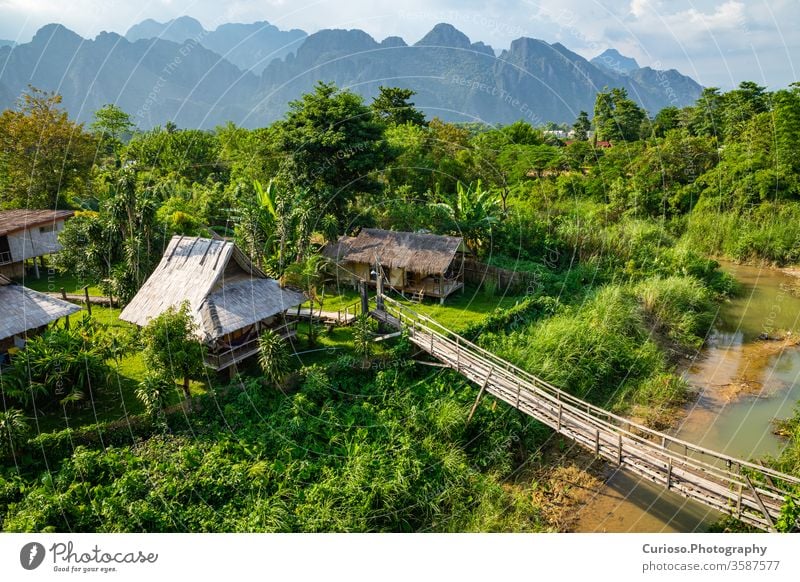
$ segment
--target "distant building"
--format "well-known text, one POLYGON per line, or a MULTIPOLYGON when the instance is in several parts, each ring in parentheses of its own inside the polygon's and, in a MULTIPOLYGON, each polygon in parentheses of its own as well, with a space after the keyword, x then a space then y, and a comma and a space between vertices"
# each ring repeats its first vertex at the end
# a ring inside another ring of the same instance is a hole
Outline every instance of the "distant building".
POLYGON ((546 130, 542 133, 547 136, 551 136, 561 140, 569 138, 573 138, 575 135, 575 130, 568 130, 556 129, 554 130, 546 130))
POLYGON ((356 283, 359 279, 375 285, 377 278, 376 265, 381 265, 387 285, 401 292, 424 297, 434 297, 443 302, 445 298, 463 286, 463 265, 457 259, 458 254, 464 250, 463 238, 457 237, 364 228, 354 237, 342 236, 337 243, 328 245, 323 253, 336 262, 340 278, 356 283))
POLYGON ((30 289, 15 283, 3 275, 0 275, 0 363, 4 360, 8 352, 14 348, 23 348, 28 339, 44 330, 50 323, 80 310, 78 306, 30 289))
POLYGON ((211 368, 222 370, 258 353, 258 337, 264 329, 273 329, 284 337, 294 336, 296 322, 285 322, 285 311, 306 302, 302 293, 281 287, 278 281, 270 278, 254 265, 232 242, 215 239, 175 236, 170 242, 159 264, 133 299, 120 314, 120 319, 142 327, 171 307, 179 307, 184 301, 188 302, 190 313, 198 327, 198 337, 208 348, 206 363, 211 368))
POLYGON ((39 277, 39 268, 42 263, 42 257, 62 250, 58 240, 58 234, 64 227, 65 221, 74 215, 74 211, 58 210, 0 210, 0 273, 9 277, 21 277, 24 273, 24 261, 32 259, 37 278, 39 277))

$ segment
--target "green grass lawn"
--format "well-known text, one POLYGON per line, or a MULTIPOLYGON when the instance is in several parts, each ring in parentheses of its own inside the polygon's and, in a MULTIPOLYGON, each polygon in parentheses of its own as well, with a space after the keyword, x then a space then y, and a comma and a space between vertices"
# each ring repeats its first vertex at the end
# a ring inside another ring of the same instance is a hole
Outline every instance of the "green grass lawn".
POLYGON ((426 299, 420 304, 404 300, 399 296, 392 294, 392 298, 400 300, 412 309, 433 319, 442 325, 454 331, 460 331, 472 324, 479 322, 497 308, 507 308, 512 306, 523 298, 519 296, 503 296, 499 294, 489 295, 475 285, 467 284, 463 291, 457 291, 446 299, 443 305, 440 305, 438 299, 426 299))
MULTIPOLYGON (((335 290, 327 289, 322 297, 323 303, 322 307, 323 311, 336 312, 359 302, 359 293, 349 288, 339 288, 338 294, 335 290)), ((300 307, 309 308, 311 302, 306 302, 300 307)), ((315 303, 314 310, 319 310, 320 306, 315 303)))
MULTIPOLYGON (((86 283, 71 275, 59 273, 57 271, 51 272, 46 269, 40 271, 41 277, 38 279, 32 276, 27 276, 16 280, 27 287, 40 292, 51 292, 58 293, 62 287, 69 294, 83 294, 83 287, 86 283)), ((89 295, 102 296, 104 295, 98 286, 89 284, 89 295)))

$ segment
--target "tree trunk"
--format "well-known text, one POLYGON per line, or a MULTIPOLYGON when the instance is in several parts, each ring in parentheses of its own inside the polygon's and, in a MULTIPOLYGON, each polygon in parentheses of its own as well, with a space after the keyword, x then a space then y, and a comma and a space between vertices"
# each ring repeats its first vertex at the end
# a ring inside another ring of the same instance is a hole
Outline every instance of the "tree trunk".
POLYGON ((182 386, 185 398, 187 402, 190 402, 192 397, 190 390, 190 378, 188 374, 184 376, 183 386, 182 386))

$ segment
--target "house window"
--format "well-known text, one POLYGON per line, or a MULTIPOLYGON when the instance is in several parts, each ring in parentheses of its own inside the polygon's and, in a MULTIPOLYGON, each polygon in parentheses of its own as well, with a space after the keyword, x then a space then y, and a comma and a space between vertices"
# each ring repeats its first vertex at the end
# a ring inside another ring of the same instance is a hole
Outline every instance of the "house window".
POLYGON ((43 234, 47 233, 51 233, 56 231, 56 227, 53 223, 52 225, 48 225, 39 227, 39 232, 43 234))

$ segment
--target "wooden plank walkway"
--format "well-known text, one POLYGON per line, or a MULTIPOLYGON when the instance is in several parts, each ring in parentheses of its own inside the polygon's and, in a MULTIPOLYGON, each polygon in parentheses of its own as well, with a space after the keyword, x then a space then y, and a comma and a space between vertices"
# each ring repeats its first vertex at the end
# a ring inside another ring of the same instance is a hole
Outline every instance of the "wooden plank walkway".
MULTIPOLYGON (((75 294, 69 293, 63 294, 59 292, 45 292, 46 295, 73 303, 80 304, 86 304, 86 299, 84 294, 75 294)), ((112 301, 112 299, 106 296, 102 296, 90 295, 89 298, 90 303, 108 307, 113 306, 117 303, 112 301)))
POLYGON ((412 342, 438 360, 481 387, 481 394, 485 391, 587 448, 602 458, 668 489, 762 530, 773 531, 786 498, 791 495, 800 503, 800 479, 768 468, 704 448, 643 426, 593 405, 557 388, 461 337, 429 318, 384 295, 378 303, 384 308, 371 311, 372 318, 398 329, 406 329, 412 342))
POLYGON ((329 311, 304 308, 299 308, 295 311, 291 311, 286 314, 297 319, 311 320, 312 316, 315 321, 324 325, 350 325, 358 316, 360 312, 360 302, 356 302, 336 311, 329 311))

